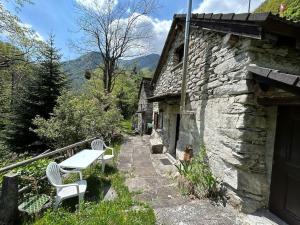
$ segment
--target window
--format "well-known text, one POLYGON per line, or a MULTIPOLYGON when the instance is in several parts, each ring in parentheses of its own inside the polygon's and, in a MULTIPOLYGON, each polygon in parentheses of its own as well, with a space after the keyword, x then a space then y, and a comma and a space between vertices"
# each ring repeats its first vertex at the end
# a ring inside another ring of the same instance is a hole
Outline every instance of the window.
POLYGON ((163 129, 163 112, 160 112, 159 115, 159 129, 163 129))
POLYGON ((181 63, 183 61, 184 51, 184 44, 182 44, 177 48, 176 48, 174 56, 174 63, 175 65, 181 63))
POLYGON ((163 129, 163 112, 155 112, 154 115, 154 128, 157 129, 163 129))

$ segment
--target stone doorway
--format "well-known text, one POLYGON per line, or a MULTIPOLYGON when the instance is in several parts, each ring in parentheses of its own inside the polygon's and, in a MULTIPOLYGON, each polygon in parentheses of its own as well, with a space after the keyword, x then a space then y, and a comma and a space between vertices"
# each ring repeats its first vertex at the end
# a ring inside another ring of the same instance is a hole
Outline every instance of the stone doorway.
POLYGON ((173 153, 172 155, 175 159, 176 157, 176 153, 177 143, 179 139, 179 135, 180 123, 180 114, 177 114, 176 117, 176 124, 175 139, 175 143, 173 153))
POLYGON ((283 106, 278 108, 278 113, 275 148, 274 155, 274 160, 272 174, 270 200, 270 211, 276 214, 287 222, 292 225, 300 224, 300 196, 299 192, 300 188, 300 129, 299 131, 300 123, 300 106, 283 106))

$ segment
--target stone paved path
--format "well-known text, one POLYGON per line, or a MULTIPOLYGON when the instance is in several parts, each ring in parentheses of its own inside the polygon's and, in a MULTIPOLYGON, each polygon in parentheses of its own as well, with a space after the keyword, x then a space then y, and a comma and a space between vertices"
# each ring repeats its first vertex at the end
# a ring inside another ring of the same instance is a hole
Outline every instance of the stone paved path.
POLYGON ((173 165, 163 165, 159 159, 166 158, 164 154, 152 155, 150 151, 149 136, 136 136, 134 137, 129 137, 122 146, 119 158, 118 168, 126 174, 126 184, 129 188, 130 191, 137 193, 136 198, 139 200, 148 202, 154 209, 156 214, 158 224, 175 225, 175 224, 186 225, 202 224, 209 225, 226 225, 235 224, 236 219, 233 211, 227 208, 212 205, 208 200, 192 200, 182 196, 177 188, 176 181, 170 178, 170 174, 176 169, 173 165))

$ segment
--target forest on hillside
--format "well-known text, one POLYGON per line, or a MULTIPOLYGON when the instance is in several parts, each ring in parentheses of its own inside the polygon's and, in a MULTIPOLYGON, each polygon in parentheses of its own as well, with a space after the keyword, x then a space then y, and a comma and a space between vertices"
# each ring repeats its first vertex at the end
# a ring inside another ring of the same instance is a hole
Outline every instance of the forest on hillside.
POLYGON ((271 12, 275 14, 279 14, 282 16, 295 21, 299 21, 300 19, 300 0, 266 0, 254 11, 257 12, 271 12), (282 13, 281 14, 280 9, 281 4, 284 8, 282 13))
MULTIPOLYGON (((78 15, 76 23, 83 39, 72 40, 71 50, 78 51, 79 59, 71 62, 62 61, 66 52, 58 48, 59 39, 54 31, 49 30, 49 36, 41 36, 20 18, 20 13, 28 4, 37 4, 37 0, 5 0, 0 2, 0 171, 0 224, 108 224, 108 220, 114 224, 154 224, 155 220, 154 211, 143 203, 133 200, 133 196, 124 183, 124 178, 117 168, 117 160, 124 134, 132 134, 131 119, 137 109, 139 87, 143 76, 151 77, 159 54, 141 55, 136 51, 132 53, 132 49, 142 49, 140 39, 149 38, 147 31, 140 33, 139 24, 144 30, 146 25, 138 23, 140 15, 148 15, 152 9, 152 0, 131 0, 127 2, 128 7, 117 5, 115 0, 105 0, 105 5, 100 5, 98 0, 91 0, 92 8, 74 1, 78 15), (78 169, 63 170, 59 164, 73 157, 81 162, 87 164, 84 169, 79 165, 78 169), (76 87, 72 84, 74 73, 70 74, 66 67, 80 73, 75 74, 82 82, 76 87), (113 197, 107 202, 104 198, 107 193, 113 197), (130 65, 139 56, 139 67, 136 63, 130 65), (144 209, 137 213, 135 205, 144 209), (80 181, 73 173, 80 173, 80 181), (52 205, 60 208, 52 211, 52 205), (129 17, 124 21, 124 12, 129 17), (83 151, 88 149, 96 151, 83 151), (93 140, 96 145, 92 145, 93 140)), ((57 1, 49 3, 56 6, 57 1)), ((68 9, 74 10, 70 4, 68 9)), ((43 25, 48 29, 47 24, 43 25)))

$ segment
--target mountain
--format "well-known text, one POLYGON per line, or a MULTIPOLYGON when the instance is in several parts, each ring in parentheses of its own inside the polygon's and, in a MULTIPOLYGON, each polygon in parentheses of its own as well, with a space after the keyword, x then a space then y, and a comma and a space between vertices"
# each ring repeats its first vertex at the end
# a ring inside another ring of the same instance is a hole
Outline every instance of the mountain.
MULTIPOLYGON (((102 61, 101 56, 99 52, 91 52, 86 54, 74 60, 66 61, 62 63, 63 71, 71 77, 72 83, 72 87, 76 88, 80 87, 85 81, 84 75, 86 70, 95 70, 102 61)), ((160 55, 156 54, 150 54, 148 55, 139 57, 131 59, 125 60, 126 59, 120 60, 120 64, 129 70, 135 67, 139 70, 149 70, 154 72, 158 62, 160 55)))
POLYGON ((138 69, 147 69, 153 71, 154 71, 157 65, 158 61, 160 57, 160 55, 156 54, 148 54, 150 55, 143 56, 128 60, 122 60, 121 63, 123 65, 126 67, 131 68, 136 65, 138 69))
POLYGON ((271 12, 278 15, 280 6, 282 3, 285 7, 285 9, 281 16, 283 16, 294 21, 299 21, 300 19, 300 0, 266 0, 254 11, 257 12, 271 12))

